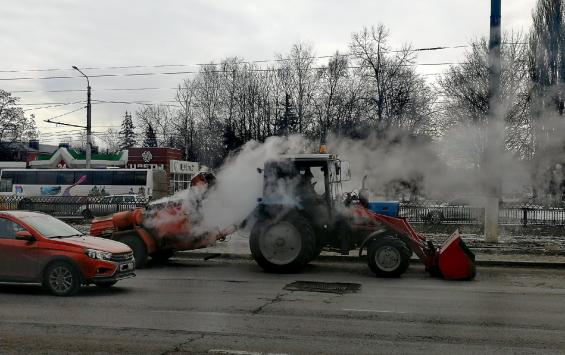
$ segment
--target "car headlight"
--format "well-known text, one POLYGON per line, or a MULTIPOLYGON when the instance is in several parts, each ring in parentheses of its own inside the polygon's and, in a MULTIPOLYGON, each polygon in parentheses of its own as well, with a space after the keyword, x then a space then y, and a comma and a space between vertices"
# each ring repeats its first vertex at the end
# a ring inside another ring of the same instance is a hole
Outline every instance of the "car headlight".
POLYGON ((85 252, 85 254, 89 257, 94 259, 105 260, 110 260, 112 257, 112 253, 93 249, 86 249, 85 252))

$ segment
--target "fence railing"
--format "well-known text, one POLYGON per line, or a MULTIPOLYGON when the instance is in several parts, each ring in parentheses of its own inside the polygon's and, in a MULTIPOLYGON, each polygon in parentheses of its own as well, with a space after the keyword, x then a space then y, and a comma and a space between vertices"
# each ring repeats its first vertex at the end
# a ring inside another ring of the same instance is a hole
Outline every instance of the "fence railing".
POLYGON ((144 197, 134 196, 125 198, 122 196, 45 196, 31 197, 9 196, 0 196, 0 210, 30 210, 43 212, 60 217, 81 217, 88 218, 107 215, 117 212, 147 205, 149 199, 144 197))
MULTIPOLYGON (((44 212, 59 217, 83 217, 87 218, 107 215, 117 212, 145 206, 149 203, 149 199, 137 196, 125 199, 118 196, 113 197, 107 196, 46 196, 36 197, 0 196, 0 210, 31 210, 44 212)), ((464 205, 453 205, 441 202, 420 202, 416 203, 400 203, 400 216, 405 217, 411 222, 432 225, 482 225, 484 221, 484 207, 464 205)), ((501 205, 499 209, 499 223, 504 225, 561 226, 565 225, 565 208, 560 208, 529 204, 519 205, 501 205)))
MULTIPOLYGON (((399 214, 412 222, 434 225, 451 224, 463 225, 467 224, 471 225, 476 224, 482 225, 484 222, 484 208, 480 207, 464 205, 450 205, 447 203, 401 203, 399 214)), ((565 208, 550 207, 530 204, 512 205, 503 204, 499 206, 499 223, 509 225, 547 225, 554 226, 565 225, 565 208)))

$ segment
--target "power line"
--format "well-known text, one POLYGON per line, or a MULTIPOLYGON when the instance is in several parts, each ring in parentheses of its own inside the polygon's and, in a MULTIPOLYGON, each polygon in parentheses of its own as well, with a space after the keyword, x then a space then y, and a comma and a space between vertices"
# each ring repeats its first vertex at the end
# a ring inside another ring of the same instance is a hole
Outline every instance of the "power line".
MULTIPOLYGON (((150 76, 163 75, 175 75, 198 74, 201 72, 197 71, 178 71, 176 72, 150 72, 132 73, 110 74, 89 75, 89 78, 116 77, 150 76)), ((0 78, 0 81, 36 80, 70 79, 79 78, 83 76, 51 76, 49 77, 27 77, 5 78, 0 78)), ((446 65, 465 64, 460 62, 445 62, 441 63, 413 63, 405 64, 402 66, 441 66, 446 65)), ((247 69, 248 72, 275 72, 281 69, 271 68, 258 68, 254 69, 247 69)), ((233 73, 235 70, 211 70, 212 73, 233 73)), ((328 68, 322 67, 312 67, 308 68, 304 68, 304 70, 325 70, 328 68)), ((355 69, 370 68, 366 66, 348 66, 347 69, 355 69)))
POLYGON ((50 118, 45 121, 48 121, 61 117, 71 114, 84 109, 87 107, 85 106, 86 107, 81 107, 77 109, 70 111, 64 113, 50 118))
MULTIPOLYGON (((142 87, 138 88, 106 88, 92 89, 93 92, 102 91, 136 91, 157 90, 177 90, 177 87, 173 88, 169 88, 147 87, 142 87)), ((9 91, 12 93, 57 93, 78 92, 85 92, 88 90, 82 89, 61 89, 59 90, 23 90, 9 91)))
MULTIPOLYGON (((169 103, 174 103, 179 102, 174 100, 154 101, 145 101, 141 100, 133 101, 124 101, 102 100, 92 100, 94 104, 126 104, 149 105, 159 105, 164 106, 179 107, 179 105, 172 105, 169 103)), ((33 105, 31 106, 40 105, 48 105, 41 107, 37 107, 30 109, 26 109, 22 111, 40 110, 41 109, 58 107, 76 104, 84 104, 84 101, 77 101, 73 102, 40 103, 32 103, 18 104, 21 105, 33 105)), ((84 107, 79 108, 83 109, 84 107)))
POLYGON ((78 101, 74 102, 62 103, 58 104, 50 105, 42 107, 39 107, 27 109, 22 110, 25 112, 43 109, 49 108, 53 108, 58 107, 70 105, 81 103, 81 104, 85 102, 83 101, 78 101))
MULTIPOLYGON (((216 65, 222 61, 219 62, 186 64, 168 64, 146 65, 135 65, 113 66, 87 67, 81 68, 87 70, 106 70, 129 69, 152 68, 182 67, 199 66, 205 66, 216 65)), ((0 73, 13 73, 36 72, 72 71, 75 69, 67 68, 47 68, 45 69, 11 69, 0 70, 0 73)), ((421 51, 431 51, 451 49, 456 49, 469 47, 469 45, 457 45, 453 46, 446 46, 426 47, 411 49, 409 50, 418 52, 421 51)), ((275 59, 270 59, 239 61, 234 63, 243 64, 247 64, 289 61, 294 60, 291 58, 277 58, 275 59)), ((323 59, 335 57, 335 55, 329 55, 306 57, 302 59, 323 59)), ((402 52, 405 50, 386 50, 382 52, 389 52, 393 53, 398 52, 402 52)), ((340 56, 351 56, 351 54, 337 54, 340 56)))

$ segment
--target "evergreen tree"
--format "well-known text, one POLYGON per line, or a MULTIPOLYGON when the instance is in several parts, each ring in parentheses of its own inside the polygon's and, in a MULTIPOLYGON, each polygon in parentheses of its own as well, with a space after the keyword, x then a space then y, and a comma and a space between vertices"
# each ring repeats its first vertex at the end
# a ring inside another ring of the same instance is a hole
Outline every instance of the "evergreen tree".
POLYGON ((135 128, 133 123, 131 114, 126 111, 123 122, 122 121, 121 129, 119 133, 120 143, 120 149, 124 150, 135 146, 136 142, 134 128, 135 128))
POLYGON ((239 137, 237 135, 234 129, 231 125, 226 125, 224 129, 223 136, 223 141, 226 155, 242 146, 245 142, 239 137))
POLYGON ((146 130, 145 131, 145 135, 143 145, 145 147, 156 147, 158 146, 156 134, 151 124, 147 124, 146 130))
POLYGON ((281 136, 286 136, 295 132, 296 132, 296 128, 298 123, 298 118, 294 110, 290 101, 290 95, 286 92, 285 97, 284 110, 282 115, 279 118, 277 126, 277 134, 281 136))

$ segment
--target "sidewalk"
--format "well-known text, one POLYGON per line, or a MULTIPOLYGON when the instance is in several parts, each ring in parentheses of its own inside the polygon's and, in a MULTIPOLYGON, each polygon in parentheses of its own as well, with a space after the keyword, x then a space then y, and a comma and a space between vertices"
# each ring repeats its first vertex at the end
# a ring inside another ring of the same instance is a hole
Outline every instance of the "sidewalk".
MULTIPOLYGON (((481 235, 461 235, 475 255, 477 265, 492 266, 509 266, 551 268, 565 268, 565 236, 542 237, 500 236, 498 245, 485 243, 481 235)), ((251 259, 248 236, 243 234, 235 233, 224 242, 218 242, 215 246, 197 250, 178 252, 175 257, 188 258, 196 258, 217 257, 231 259, 251 259)), ((349 255, 343 255, 333 252, 323 252, 319 258, 323 260, 342 261, 358 261, 358 251, 351 251, 349 255)), ((443 235, 428 235, 427 237, 433 240, 435 245, 439 245, 449 236, 443 235)), ((413 257, 413 261, 418 262, 417 258, 413 257)))

